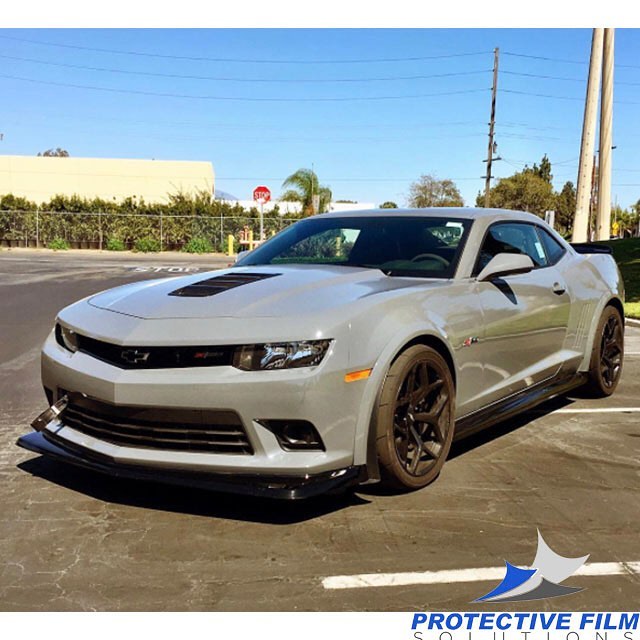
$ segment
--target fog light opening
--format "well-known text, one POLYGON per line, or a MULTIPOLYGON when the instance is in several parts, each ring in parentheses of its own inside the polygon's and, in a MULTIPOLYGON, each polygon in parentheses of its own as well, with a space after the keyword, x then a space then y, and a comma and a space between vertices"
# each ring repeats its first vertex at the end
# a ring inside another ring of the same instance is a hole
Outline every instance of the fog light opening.
POLYGON ((283 420, 261 419, 256 421, 273 433, 278 441, 283 450, 288 451, 309 450, 324 451, 325 447, 315 427, 311 422, 303 420, 283 420))

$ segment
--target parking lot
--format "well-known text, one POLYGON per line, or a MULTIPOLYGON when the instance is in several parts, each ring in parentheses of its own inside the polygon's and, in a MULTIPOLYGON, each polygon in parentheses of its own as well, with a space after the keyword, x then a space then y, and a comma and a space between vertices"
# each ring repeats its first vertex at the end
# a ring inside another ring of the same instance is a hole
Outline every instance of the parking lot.
POLYGON ((39 350, 60 308, 94 292, 131 281, 226 266, 225 257, 122 256, 1 251, 0 272, 0 610, 468 610, 479 609, 634 610, 640 598, 640 328, 627 327, 625 371, 618 392, 611 399, 594 401, 576 397, 557 399, 520 418, 492 428, 456 445, 438 481, 421 492, 390 496, 373 485, 342 497, 328 497, 304 503, 284 503, 111 479, 47 461, 14 446, 18 436, 29 431, 29 423, 46 405, 39 378, 39 350), (563 598, 505 605, 472 603, 498 583, 484 568, 531 564, 536 551, 537 527, 554 551, 572 557, 590 554, 590 563, 619 563, 601 575, 576 575, 565 583, 585 590, 563 598), (353 575, 389 573, 379 586, 365 586, 373 581, 353 575), (462 569, 476 569, 460 580, 462 569))

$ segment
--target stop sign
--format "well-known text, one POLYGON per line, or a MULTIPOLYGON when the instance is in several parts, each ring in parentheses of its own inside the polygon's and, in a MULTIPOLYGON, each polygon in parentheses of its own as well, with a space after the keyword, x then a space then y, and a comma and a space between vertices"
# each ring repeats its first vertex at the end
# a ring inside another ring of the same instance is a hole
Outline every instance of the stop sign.
POLYGON ((257 203, 263 204, 271 200, 271 193, 269 189, 265 186, 257 186, 253 192, 253 197, 254 201, 259 202, 257 203))

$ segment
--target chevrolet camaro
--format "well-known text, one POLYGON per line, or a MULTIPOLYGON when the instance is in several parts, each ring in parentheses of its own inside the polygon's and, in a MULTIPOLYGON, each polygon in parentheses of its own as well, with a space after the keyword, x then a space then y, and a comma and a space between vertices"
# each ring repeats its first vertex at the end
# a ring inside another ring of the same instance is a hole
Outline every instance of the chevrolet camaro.
POLYGON ((50 407, 32 422, 33 431, 17 442, 30 451, 107 474, 276 497, 300 498, 380 480, 398 490, 420 489, 435 479, 442 469, 453 440, 509 418, 549 398, 581 386, 592 398, 612 395, 619 381, 623 362, 623 282, 607 246, 568 243, 541 219, 529 213, 492 209, 436 208, 416 210, 380 210, 316 215, 292 225, 223 270, 129 284, 88 297, 62 310, 42 350, 42 381, 50 407))

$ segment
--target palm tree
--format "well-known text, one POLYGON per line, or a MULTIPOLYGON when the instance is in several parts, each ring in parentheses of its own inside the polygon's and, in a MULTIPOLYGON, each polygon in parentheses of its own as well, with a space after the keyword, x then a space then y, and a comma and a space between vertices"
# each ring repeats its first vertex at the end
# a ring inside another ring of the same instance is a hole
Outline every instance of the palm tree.
POLYGON ((283 188, 290 188, 279 197, 283 201, 301 202, 302 206, 302 211, 304 215, 310 215, 327 211, 328 206, 332 198, 332 193, 329 187, 319 185, 318 177, 313 170, 301 168, 286 178, 282 185, 283 188), (317 198, 317 211, 314 210, 314 197, 317 198))

